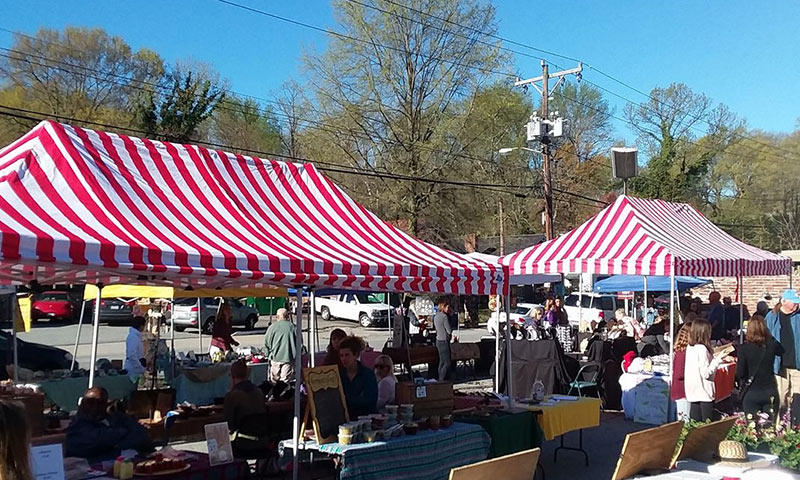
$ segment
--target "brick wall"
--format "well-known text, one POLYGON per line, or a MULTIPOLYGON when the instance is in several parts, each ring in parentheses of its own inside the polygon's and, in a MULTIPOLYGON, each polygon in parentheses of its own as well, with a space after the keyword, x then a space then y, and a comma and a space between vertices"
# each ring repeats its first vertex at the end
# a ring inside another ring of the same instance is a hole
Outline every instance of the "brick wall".
MULTIPOLYGON (((769 293, 777 304, 779 297, 783 291, 789 287, 789 280, 788 276, 757 276, 755 277, 743 277, 743 293, 744 303, 750 312, 754 312, 757 303, 765 293, 769 293)), ((730 296, 737 304, 737 279, 734 277, 715 277, 712 284, 692 290, 694 296, 698 296, 706 302, 709 293, 715 289, 720 292, 723 297, 730 296)), ((792 287, 800 290, 800 267, 795 267, 793 271, 792 287)))

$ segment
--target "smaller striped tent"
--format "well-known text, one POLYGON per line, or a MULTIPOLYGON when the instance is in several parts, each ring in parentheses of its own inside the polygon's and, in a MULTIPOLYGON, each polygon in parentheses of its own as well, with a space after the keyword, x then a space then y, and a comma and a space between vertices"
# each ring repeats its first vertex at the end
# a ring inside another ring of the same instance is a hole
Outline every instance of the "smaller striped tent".
POLYGON ((646 275, 727 276, 786 275, 791 271, 791 260, 746 244, 732 237, 716 226, 690 205, 650 199, 621 196, 611 205, 578 227, 555 239, 503 256, 501 261, 510 276, 555 273, 580 273, 646 275))

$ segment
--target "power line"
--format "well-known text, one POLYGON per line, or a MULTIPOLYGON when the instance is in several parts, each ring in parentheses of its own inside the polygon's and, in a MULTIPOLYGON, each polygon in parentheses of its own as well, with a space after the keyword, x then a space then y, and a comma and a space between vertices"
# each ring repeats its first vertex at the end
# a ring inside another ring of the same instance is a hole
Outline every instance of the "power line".
MULTIPOLYGON (((404 8, 417 14, 472 31, 472 32, 519 46, 548 55, 557 57, 576 62, 582 61, 576 58, 543 49, 494 34, 482 31, 417 9, 391 0, 385 0, 386 2, 399 7, 404 8)), ((704 118, 682 109, 675 105, 670 104, 627 83, 585 62, 586 67, 611 80, 642 95, 655 102, 682 113, 706 124, 710 127, 716 127, 711 122, 704 118)), ((779 146, 770 144, 731 130, 731 135, 743 140, 747 140, 800 158, 800 153, 789 150, 779 146)), ((588 80, 584 80, 589 84, 619 98, 627 103, 649 109, 655 113, 657 113, 645 104, 639 103, 588 80)), ((349 1, 393 15, 398 15, 391 12, 353 0, 349 1)), ((511 49, 500 47, 502 49, 510 52, 543 60, 543 58, 527 54, 511 49)), ((405 17, 400 17, 412 21, 421 22, 405 17)), ((553 62, 551 62, 556 68, 562 68, 553 62)), ((744 147, 757 151, 747 145, 744 147)), ((707 130, 701 133, 708 135, 707 130)), ((779 157, 787 160, 791 160, 785 157, 779 157)))
MULTIPOLYGON (((228 0, 217 0, 218 2, 285 22, 324 33, 336 37, 361 43, 370 46, 383 48, 401 53, 406 53, 403 49, 396 47, 380 44, 327 29, 279 15, 228 0)), ((456 67, 463 67, 480 71, 484 73, 490 73, 513 78, 516 76, 510 73, 452 61, 439 57, 422 54, 418 54, 420 58, 440 61, 456 67)))
MULTIPOLYGON (((336 135, 345 134, 375 143, 383 143, 391 145, 398 145, 404 148, 408 146, 405 142, 383 138, 378 141, 369 136, 367 132, 362 133, 350 129, 346 129, 298 115, 292 115, 278 111, 270 111, 270 114, 291 120, 295 119, 303 123, 304 127, 326 132, 336 135)), ((104 72, 84 66, 74 65, 49 58, 28 53, 23 53, 0 46, 1 50, 25 57, 31 57, 46 61, 77 68, 92 73, 119 78, 128 82, 134 82, 167 92, 172 90, 168 87, 155 83, 111 73, 104 72)), ((20 58, 0 52, 0 57, 7 58, 46 68, 51 68, 59 70, 127 88, 150 92, 150 90, 127 83, 123 83, 99 76, 81 73, 62 67, 33 62, 26 58, 20 58)), ((492 160, 483 158, 462 152, 458 153, 421 144, 414 144, 415 148, 432 153, 439 153, 458 158, 462 158, 494 164, 492 160)), ((214 108, 235 113, 248 113, 247 111, 223 105, 229 103, 224 100, 214 108)), ((287 105, 279 102, 230 91, 222 90, 237 95, 283 106, 287 105)), ((382 122, 369 117, 362 117, 373 122, 382 122)), ((192 94, 196 98, 201 98, 202 94, 192 94)), ((309 109, 320 114, 318 110, 309 109)), ((474 140, 484 140, 478 138, 474 140)))
MULTIPOLYGON (((400 174, 389 172, 379 172, 351 167, 347 167, 332 163, 273 152, 256 150, 243 147, 198 140, 196 143, 216 148, 241 151, 266 157, 276 157, 288 160, 325 165, 317 168, 322 171, 399 180, 420 182, 477 188, 492 189, 504 188, 509 189, 522 189, 531 190, 539 188, 535 185, 491 184, 441 179, 433 179, 425 177, 400 174)), ((65 120, 75 123, 80 123, 92 125, 112 130, 120 130, 149 136, 149 132, 140 129, 78 119, 71 117, 12 107, 0 104, 0 107, 13 112, 0 112, 3 115, 33 121, 39 121, 53 118, 59 120, 65 120)))

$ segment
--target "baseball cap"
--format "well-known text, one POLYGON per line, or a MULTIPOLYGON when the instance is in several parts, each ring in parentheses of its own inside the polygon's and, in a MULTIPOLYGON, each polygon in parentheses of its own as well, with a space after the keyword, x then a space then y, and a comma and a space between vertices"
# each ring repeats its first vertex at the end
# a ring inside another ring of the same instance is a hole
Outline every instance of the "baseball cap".
POLYGON ((783 292, 783 293, 781 297, 781 300, 785 300, 790 301, 794 303, 800 303, 800 298, 797 293, 798 292, 794 289, 788 289, 783 292))

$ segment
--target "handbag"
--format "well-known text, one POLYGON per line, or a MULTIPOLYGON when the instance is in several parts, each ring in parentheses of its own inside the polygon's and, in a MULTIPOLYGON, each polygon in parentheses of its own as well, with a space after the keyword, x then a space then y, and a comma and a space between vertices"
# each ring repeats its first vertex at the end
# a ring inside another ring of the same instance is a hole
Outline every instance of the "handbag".
MULTIPOLYGON (((753 382, 755 377, 755 373, 746 380, 736 388, 733 389, 732 394, 734 402, 737 406, 741 406, 744 398, 746 394, 749 390, 753 382)), ((766 354, 767 347, 765 345, 761 353, 759 360, 756 365, 754 372, 758 372, 766 354)))

